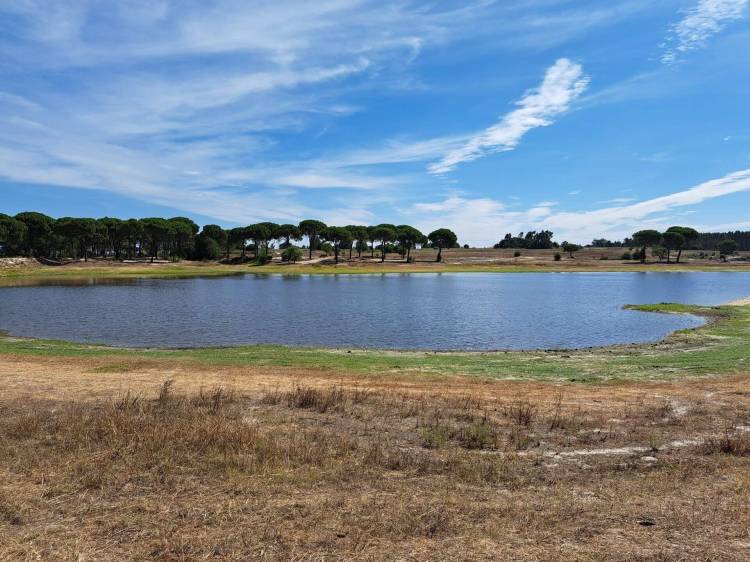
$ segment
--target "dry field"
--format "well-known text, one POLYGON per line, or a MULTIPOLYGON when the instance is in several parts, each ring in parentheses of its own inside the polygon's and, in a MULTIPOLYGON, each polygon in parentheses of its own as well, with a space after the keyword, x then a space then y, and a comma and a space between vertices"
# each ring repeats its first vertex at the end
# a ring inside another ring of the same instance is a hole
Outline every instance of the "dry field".
POLYGON ((30 560, 748 560, 750 550, 750 375, 602 384, 496 381, 467 376, 373 375, 262 366, 212 366, 138 358, 38 357, 3 355, 0 366, 0 560, 30 560))

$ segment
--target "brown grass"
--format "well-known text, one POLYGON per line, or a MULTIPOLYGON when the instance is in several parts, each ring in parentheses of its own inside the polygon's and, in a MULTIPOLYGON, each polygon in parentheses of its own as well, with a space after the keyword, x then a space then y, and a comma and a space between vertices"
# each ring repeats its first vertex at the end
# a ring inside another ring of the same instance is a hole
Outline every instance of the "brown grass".
POLYGON ((159 364, 134 363, 123 371, 97 370, 96 360, 31 358, 16 361, 3 358, 0 367, 0 560, 249 560, 444 560, 469 559, 670 560, 693 559, 745 560, 750 552, 750 432, 750 377, 605 385, 494 382, 458 377, 349 376, 291 369, 223 368, 207 373, 184 365, 166 374, 159 364))

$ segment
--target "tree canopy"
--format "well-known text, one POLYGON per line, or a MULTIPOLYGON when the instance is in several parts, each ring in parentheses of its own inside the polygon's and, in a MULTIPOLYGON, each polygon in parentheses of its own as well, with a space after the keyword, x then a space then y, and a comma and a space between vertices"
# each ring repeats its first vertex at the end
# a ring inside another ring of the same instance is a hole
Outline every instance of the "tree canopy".
POLYGON ((437 263, 442 261, 442 252, 443 248, 453 248, 457 243, 457 235, 451 230, 446 228, 442 228, 431 232, 428 236, 428 240, 433 246, 438 248, 438 253, 436 259, 437 263))

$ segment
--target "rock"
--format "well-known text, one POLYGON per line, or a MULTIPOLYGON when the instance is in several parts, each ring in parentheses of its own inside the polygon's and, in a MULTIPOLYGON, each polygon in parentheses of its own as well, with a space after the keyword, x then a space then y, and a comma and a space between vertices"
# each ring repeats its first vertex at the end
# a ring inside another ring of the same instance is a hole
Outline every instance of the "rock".
POLYGON ((657 462, 657 458, 652 456, 644 456, 639 459, 642 461, 648 463, 653 463, 657 462))
POLYGON ((650 517, 644 517, 637 519, 637 523, 642 526, 654 526, 656 523, 654 519, 650 517))

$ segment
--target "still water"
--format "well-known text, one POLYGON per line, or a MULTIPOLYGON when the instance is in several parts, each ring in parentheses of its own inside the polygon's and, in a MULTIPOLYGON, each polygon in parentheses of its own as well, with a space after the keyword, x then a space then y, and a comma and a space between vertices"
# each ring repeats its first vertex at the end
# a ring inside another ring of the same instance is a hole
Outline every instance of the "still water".
POLYGON ((663 273, 415 274, 297 276, 263 275, 181 279, 146 279, 131 281, 83 281, 62 285, 0 288, 0 328, 14 335, 102 343, 118 346, 182 347, 270 343, 311 346, 441 350, 469 350, 570 348, 658 340, 672 331, 702 325, 702 319, 693 316, 652 314, 622 310, 623 304, 672 302, 713 305, 750 295, 750 273, 716 272, 663 273))

